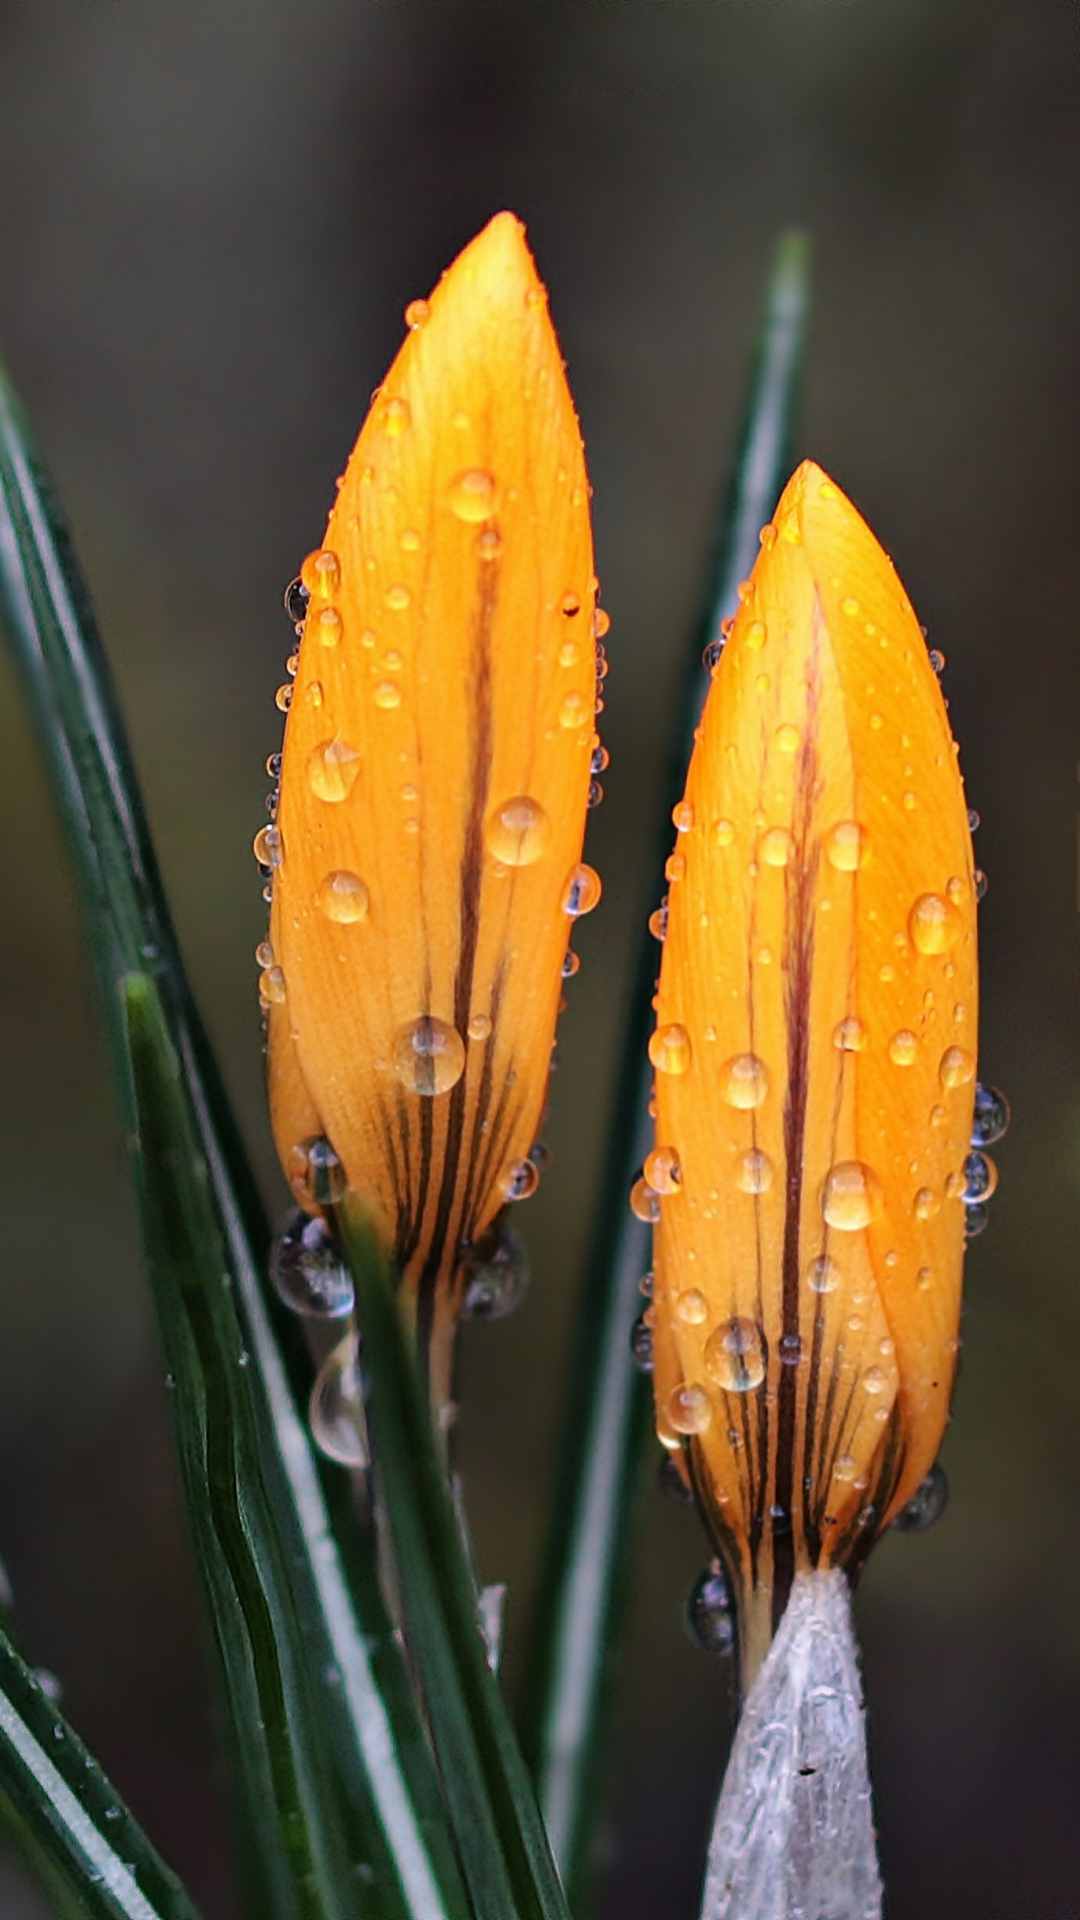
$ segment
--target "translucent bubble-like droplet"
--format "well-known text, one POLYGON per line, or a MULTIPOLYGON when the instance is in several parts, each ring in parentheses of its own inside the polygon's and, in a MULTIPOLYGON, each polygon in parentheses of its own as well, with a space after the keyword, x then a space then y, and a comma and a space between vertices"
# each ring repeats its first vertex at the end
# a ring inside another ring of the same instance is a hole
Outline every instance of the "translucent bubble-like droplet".
POLYGON ((312 750, 307 763, 308 784, 316 797, 325 802, 340 803, 346 799, 354 786, 360 770, 360 756, 356 749, 338 736, 323 741, 312 750))
POLYGON ((519 1201, 531 1197, 539 1187, 540 1175, 538 1167, 533 1159, 526 1158, 511 1163, 504 1171, 501 1177, 500 1188, 508 1201, 519 1201))
POLYGON ((284 593, 283 602, 286 613, 294 627, 301 626, 306 617, 309 600, 308 590, 298 575, 287 586, 284 593))
POLYGON ((385 402, 381 416, 381 423, 385 432, 392 438, 400 438, 406 431, 411 423, 411 411, 408 401, 402 397, 390 397, 385 402))
POLYGON ((883 1369, 875 1365, 867 1369, 862 1379, 862 1385, 865 1392, 873 1397, 884 1393, 889 1385, 889 1377, 883 1369))
POLYGON ((274 869, 282 864, 284 856, 284 845, 281 831, 276 825, 268 825, 260 829, 253 839, 253 852, 256 860, 261 866, 274 869))
POLYGON ((772 827, 762 835, 758 848, 759 858, 764 865, 774 868, 786 867, 794 852, 794 843, 791 833, 784 827, 772 827))
POLYGON ((409 301, 404 310, 405 325, 412 331, 417 331, 423 328, 428 321, 430 310, 428 300, 421 298, 417 298, 409 301))
POLYGON ((677 1023, 670 1023, 657 1028, 651 1036, 648 1045, 648 1057, 658 1072, 679 1075, 686 1073, 691 1063, 692 1051, 690 1038, 684 1026, 677 1023))
POLYGON ((692 1640, 703 1652, 727 1656, 734 1650, 736 1636, 733 1604, 730 1589, 722 1572, 715 1568, 707 1568, 698 1579, 688 1595, 686 1614, 687 1627, 692 1640))
POLYGON ((681 1183, 681 1170, 676 1150, 668 1146, 658 1146, 649 1153, 644 1164, 644 1178, 658 1194, 667 1194, 677 1191, 681 1183))
POLYGON ((774 1175, 773 1165, 767 1154, 758 1149, 749 1149, 741 1155, 737 1164, 736 1183, 741 1191, 753 1195, 764 1193, 771 1187, 774 1175))
POLYGON ((334 599, 339 591, 341 578, 339 560, 336 553, 328 549, 321 549, 308 554, 301 568, 301 582, 307 588, 312 601, 329 601, 334 599))
POLYGON ((825 1254, 821 1254, 811 1259, 806 1272, 807 1284, 812 1291, 819 1294, 827 1294, 833 1292, 838 1288, 842 1276, 840 1269, 834 1261, 825 1254))
POLYGON ((767 1096, 769 1084, 768 1070, 764 1062, 754 1053, 742 1053, 730 1057, 720 1069, 719 1083, 722 1096, 728 1105, 739 1110, 755 1110, 763 1104, 767 1096))
POLYGON ((264 1001, 275 1004, 285 1004, 287 993, 285 975, 280 966, 272 964, 261 972, 259 980, 259 993, 264 1001))
POLYGON ((270 1249, 270 1275, 279 1297, 294 1311, 302 1316, 323 1319, 340 1318, 352 1311, 355 1297, 352 1277, 340 1259, 325 1221, 296 1209, 289 1217, 270 1249))
POLYGON ((559 710, 559 722, 564 729, 569 730, 583 726, 589 720, 589 709, 584 697, 575 691, 565 695, 559 710))
POLYGON ((333 1349, 321 1366, 312 1389, 309 1402, 309 1420, 313 1437, 320 1451, 331 1460, 348 1467, 365 1467, 368 1461, 362 1373, 359 1358, 359 1342, 355 1334, 350 1334, 333 1349))
POLYGON ((822 1214, 827 1223, 838 1231, 855 1231, 867 1226, 882 1214, 884 1202, 880 1181, 869 1166, 859 1161, 845 1161, 834 1164, 826 1177, 822 1192, 822 1214))
POLYGON ((672 812, 672 821, 678 832, 682 833, 690 831, 694 824, 694 810, 692 804, 684 799, 677 803, 672 812))
POLYGON ((384 711, 390 711, 399 707, 401 703, 401 690, 394 682, 384 681, 376 685, 373 695, 374 702, 377 708, 384 711))
POLYGON ((648 923, 649 932, 656 940, 662 943, 666 939, 668 924, 668 910, 666 906, 661 906, 650 915, 648 923))
POLYGON ((492 1021, 490 1016, 483 1012, 475 1012, 468 1021, 467 1031, 469 1038, 476 1042, 481 1043, 489 1038, 492 1030, 492 1021))
POLYGON ((345 1169, 329 1139, 323 1135, 315 1135, 296 1143, 290 1151, 288 1172, 291 1186, 301 1204, 309 1209, 336 1204, 344 1197, 347 1184, 345 1169))
POLYGON ((741 1393, 755 1390, 765 1378, 765 1351, 763 1334, 757 1323, 751 1319, 737 1316, 716 1328, 704 1346, 704 1363, 709 1376, 727 1391, 741 1393))
POLYGON ((932 1188, 923 1186, 916 1191, 913 1202, 913 1211, 916 1218, 924 1221, 935 1217, 941 1208, 941 1198, 932 1188))
POLYGON ((647 1224, 656 1224, 660 1217, 660 1199, 655 1189, 642 1177, 635 1182, 631 1189, 629 1204, 632 1212, 636 1218, 647 1224))
POLYGON ((962 919, 955 906, 945 896, 934 893, 925 893, 916 898, 908 917, 908 929, 912 944, 920 954, 931 956, 945 953, 955 945, 962 931, 962 919))
POLYGON ((709 1311, 707 1299, 699 1288, 685 1288, 675 1297, 674 1310, 676 1318, 686 1325, 703 1325, 707 1319, 709 1311))
POLYGON ((478 523, 489 519, 497 509, 497 487, 493 474, 484 468, 469 468, 459 472, 450 483, 447 497, 451 510, 458 519, 467 523, 478 523))
POLYGON ((866 1045, 866 1033, 861 1021, 850 1015, 838 1023, 833 1033, 833 1045, 838 1051, 849 1052, 862 1052, 866 1045))
POLYGON ((790 723, 783 723, 776 730, 774 737, 775 743, 778 751, 789 756, 794 755, 798 748, 800 740, 799 728, 790 723))
POLYGON ((423 1015, 406 1024, 399 1032, 394 1042, 393 1063, 398 1080, 411 1092, 426 1097, 438 1096, 450 1090, 460 1078, 465 1066, 465 1046, 461 1037, 451 1025, 433 1016, 423 1015))
POLYGON ((647 1308, 633 1323, 630 1336, 630 1351, 635 1365, 642 1373, 651 1373, 654 1362, 654 1342, 652 1322, 647 1308))
POLYGON ((508 866, 523 867, 532 865, 542 857, 548 841, 549 825, 546 814, 538 802, 530 796, 522 795, 502 802, 490 816, 486 824, 485 838, 488 849, 495 859, 508 866))
POLYGON ((314 623, 314 631, 319 643, 323 648, 332 649, 338 645, 341 639, 343 628, 341 616, 335 607, 327 605, 321 609, 314 623))
POLYGON ((951 1089, 965 1085, 974 1078, 975 1064, 973 1056, 964 1048, 956 1046, 946 1049, 941 1058, 939 1069, 939 1077, 942 1085, 946 1088, 951 1089))
POLYGON ((961 1197, 965 1206, 971 1206, 989 1199, 995 1193, 998 1183, 998 1170, 992 1158, 981 1151, 973 1151, 964 1158, 961 1197))
POLYGON ((689 1383, 675 1388, 668 1397, 666 1412, 669 1424, 676 1434, 691 1436, 707 1431, 712 1422, 713 1410, 711 1400, 707 1390, 699 1384, 689 1383))
POLYGON ((797 1366, 802 1360, 802 1340, 797 1332, 787 1332, 782 1335, 779 1342, 778 1351, 781 1364, 787 1366, 797 1366))
POLYGON ((571 917, 579 917, 593 910, 600 900, 602 889, 600 877, 591 866, 581 863, 572 868, 568 876, 563 898, 563 911, 571 917))
POLYGON ((855 872, 866 858, 867 837, 865 830, 858 822, 849 820, 836 823, 827 833, 825 843, 828 861, 835 870, 843 872, 855 872))
POLYGON ((971 1140, 972 1145, 979 1148, 990 1146, 1003 1137, 1009 1125, 1010 1113, 1009 1104, 1004 1094, 994 1087, 979 1082, 975 1090, 971 1140))
POLYGON ((316 894, 316 903, 323 914, 335 924, 344 925, 358 924, 367 918, 370 904, 368 889, 359 876, 348 870, 336 870, 327 874, 319 884, 316 894))
POLYGON ((981 1202, 972 1205, 965 1210, 965 1239, 972 1239, 981 1234, 989 1223, 989 1209, 986 1204, 981 1202))
POLYGON ((892 1036, 889 1043, 889 1056, 894 1064, 905 1067, 914 1064, 919 1050, 917 1037, 911 1030, 901 1029, 892 1036))
POLYGON ((462 1268, 464 1283, 461 1312, 468 1318, 487 1320, 502 1319, 520 1304, 527 1289, 529 1274, 524 1244, 504 1215, 500 1214, 487 1234, 466 1252, 462 1268))
POLYGON ((279 686, 275 693, 275 705, 280 712, 288 712, 291 706, 293 697, 293 687, 291 683, 287 682, 279 686))
POLYGON ((935 1464, 909 1501, 901 1510, 892 1524, 894 1529, 902 1533, 924 1531, 939 1519, 947 1507, 949 1491, 947 1478, 944 1470, 939 1464, 935 1464))

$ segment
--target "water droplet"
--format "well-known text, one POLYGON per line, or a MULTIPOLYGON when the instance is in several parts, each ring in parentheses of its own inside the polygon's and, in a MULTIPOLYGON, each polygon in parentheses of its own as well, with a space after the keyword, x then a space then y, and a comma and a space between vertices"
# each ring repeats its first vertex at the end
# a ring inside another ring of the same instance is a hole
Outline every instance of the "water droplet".
POLYGON ((660 1197, 643 1176, 632 1185, 629 1202, 631 1211, 636 1218, 647 1224, 656 1224, 660 1218, 660 1197))
POLYGON ((996 1190, 998 1183, 998 1172, 995 1162, 987 1155, 980 1151, 973 1151, 966 1156, 963 1165, 963 1181, 961 1197, 965 1206, 971 1206, 989 1199, 996 1190))
POLYGON ((528 1264, 523 1241, 501 1213, 484 1237, 467 1250, 463 1264, 464 1286, 461 1311, 467 1318, 489 1320, 504 1318, 519 1305, 527 1290, 529 1277, 528 1264))
POLYGON ((319 643, 323 648, 332 649, 338 645, 342 635, 343 624, 338 610, 330 605, 321 609, 314 624, 319 643))
POLYGON ((781 1364, 789 1366, 796 1366, 800 1363, 802 1356, 802 1340, 797 1332, 787 1332, 781 1336, 778 1350, 781 1364))
POLYGON ((856 617, 860 611, 860 604, 857 599, 851 596, 846 596, 841 603, 841 610, 847 617, 856 617))
POLYGON ((560 603, 560 611, 564 617, 571 618, 577 615, 580 610, 581 603, 578 595, 571 591, 565 594, 560 603))
POLYGON ((749 650, 758 651, 763 649, 767 637, 765 624, 760 621, 753 621, 747 627, 745 633, 745 644, 749 650))
POLYGON ((940 1198, 934 1190, 928 1187, 922 1187, 916 1191, 913 1203, 913 1211, 916 1218, 923 1221, 933 1218, 940 1211, 941 1203, 940 1198))
POLYGON ((401 437, 411 424, 411 410, 408 402, 402 397, 395 397, 386 399, 381 416, 383 429, 392 438, 401 437))
POLYGON ((721 1066, 719 1083, 722 1096, 727 1104, 737 1109, 747 1111, 759 1108, 767 1097, 769 1082, 768 1070, 764 1062, 753 1053, 743 1053, 731 1057, 721 1066))
POLYGON ((341 803, 347 798, 354 786, 360 770, 360 756, 357 750, 339 736, 321 742, 312 750, 307 763, 307 778, 310 789, 320 800, 330 803, 341 803))
POLYGON ((297 1198, 306 1209, 334 1205, 344 1197, 347 1185, 345 1169, 329 1139, 323 1135, 314 1135, 296 1143, 290 1151, 288 1159, 289 1182, 297 1198))
POLYGON ((582 863, 572 868, 567 880, 562 902, 564 912, 571 917, 579 917, 593 910, 601 898, 602 884, 599 876, 592 867, 582 863))
POLYGON ((711 1399, 706 1389, 699 1384, 689 1383, 675 1388, 668 1397, 666 1412, 669 1424, 676 1434, 691 1436, 705 1432, 711 1424, 713 1412, 711 1399))
POLYGON ((280 828, 271 824, 260 829, 253 839, 253 850, 255 858, 259 865, 273 870, 281 866, 284 856, 284 844, 280 828))
POLYGON ((328 549, 314 551, 307 556, 301 568, 301 582, 307 588, 312 601, 329 601, 335 598, 340 587, 340 563, 336 553, 328 549))
POLYGON ((280 712, 288 712, 291 706, 294 692, 292 684, 287 682, 279 686, 275 693, 275 705, 280 712))
POLYGON ((939 1464, 935 1464, 906 1505, 902 1508, 892 1524, 894 1529, 902 1533, 924 1531, 939 1519, 947 1506, 949 1490, 945 1471, 939 1464))
POLYGON ((766 865, 773 868, 785 868, 794 851, 794 841, 789 831, 781 827, 772 827, 766 831, 759 842, 759 858, 766 865))
POLYGON ((489 1038, 492 1030, 492 1021, 489 1015, 483 1012, 477 1012, 470 1017, 467 1028, 469 1038, 476 1042, 484 1042, 489 1038))
POLYGON ((654 1349, 653 1328, 646 1309, 633 1323, 630 1336, 630 1346, 631 1356, 635 1364, 642 1373, 652 1372, 654 1361, 654 1349))
POLYGON ((564 697, 559 710, 559 722, 562 727, 568 730, 577 728, 585 724, 589 718, 589 711, 587 703, 581 694, 572 691, 564 697))
POLYGON ((328 1227, 323 1219, 295 1209, 273 1243, 270 1255, 270 1277, 279 1296, 293 1311, 307 1317, 329 1319, 339 1318, 353 1311, 355 1299, 353 1282, 336 1249, 328 1227))
POLYGON ((982 1148, 992 1145, 1002 1138, 1008 1128, 1010 1116, 1009 1104, 1003 1093, 991 1086, 979 1082, 975 1089, 971 1142, 974 1147, 982 1148))
POLYGON ((973 1239, 984 1231, 989 1222, 989 1207, 984 1203, 977 1203, 965 1209, 965 1239, 973 1239))
POLYGON ((404 611, 411 604, 411 594, 409 588, 403 583, 392 583, 386 590, 384 596, 384 603, 390 611, 404 611))
POLYGON ((320 709, 323 703, 323 688, 321 682, 317 680, 313 680, 308 683, 305 694, 306 702, 314 709, 320 709))
POLYGON ((723 1572, 708 1567, 692 1587, 687 1601, 686 1622, 691 1639, 703 1652, 727 1656, 733 1651, 736 1637, 735 1620, 730 1591, 723 1572))
POLYGON ((399 1080, 409 1091, 425 1097, 433 1097, 448 1092, 460 1078, 465 1066, 465 1047, 462 1038, 451 1025, 431 1015, 422 1015, 405 1025, 396 1035, 393 1051, 394 1070, 399 1080))
POLYGON ((376 685, 373 696, 376 707, 386 711, 395 709, 401 704, 401 695, 400 688, 392 682, 385 681, 376 685))
POLYGON ((944 953, 953 947, 961 934, 963 925, 960 915, 950 900, 939 894, 928 893, 918 896, 908 915, 908 930, 913 945, 919 953, 930 956, 944 953))
POLYGON ((775 743, 778 751, 789 756, 794 755, 798 749, 800 738, 799 729, 791 723, 784 723, 777 728, 774 737, 775 743))
POLYGON ((668 858, 665 864, 665 877, 670 883, 675 884, 684 877, 686 869, 685 857, 679 852, 673 852, 668 858))
POLYGON ((848 1016, 838 1023, 833 1034, 833 1046, 840 1051, 860 1052, 865 1049, 867 1041, 866 1032, 861 1022, 853 1016, 848 1016))
POLYGON ((260 969, 267 969, 275 964, 275 959, 273 949, 269 941, 264 940, 255 948, 255 960, 260 969))
POLYGON ((669 1194, 677 1191, 681 1183, 681 1169, 675 1148, 657 1145, 647 1156, 644 1165, 644 1180, 657 1194, 669 1194))
POLYGON ((945 1088, 951 1089, 967 1084, 974 1078, 975 1064, 973 1057, 965 1048, 955 1046, 947 1048, 942 1055, 939 1067, 939 1075, 941 1083, 945 1088))
POLYGON ((711 674, 719 663, 725 642, 723 638, 713 638, 703 648, 701 657, 703 667, 711 674))
POLYGON ((822 1253, 812 1259, 807 1268, 806 1277, 809 1288, 817 1294, 827 1294, 837 1290, 842 1276, 840 1269, 834 1261, 822 1253))
POLYGON ((485 839, 488 850, 496 860, 510 867, 527 867, 537 862, 545 850, 548 838, 548 819, 541 805, 530 796, 521 795, 502 802, 489 817, 485 828, 485 839))
POLYGON ((297 575, 287 586, 284 593, 283 602, 286 613, 294 627, 301 626, 306 617, 309 599, 309 593, 301 578, 297 575))
POLYGON ((682 1075, 689 1069, 692 1055, 691 1040, 684 1026, 677 1023, 669 1023, 657 1028, 651 1036, 648 1045, 649 1059, 657 1071, 674 1075, 682 1075))
POLYGON ((865 829, 858 822, 847 820, 836 823, 828 832, 825 841, 827 858, 834 869, 843 872, 854 872, 864 863, 867 851, 867 837, 865 829))
POLYGON ((885 1392, 888 1388, 890 1383, 888 1374, 881 1368, 875 1365, 868 1368, 863 1376, 862 1383, 865 1392, 872 1396, 876 1396, 885 1392))
POLYGON ((849 1483, 853 1481, 858 1469, 858 1464, 854 1456, 849 1453, 841 1453, 835 1460, 833 1474, 836 1479, 843 1483, 849 1483))
POLYGON ((447 498, 452 512, 461 522, 478 523, 489 519, 495 513, 498 502, 496 481, 492 473, 485 468, 469 468, 459 472, 450 483, 447 498))
POLYGON ((314 1440, 322 1453, 335 1462, 350 1467, 364 1467, 368 1463, 362 1370, 359 1359, 359 1341, 355 1333, 350 1333, 329 1354, 319 1370, 309 1399, 309 1422, 314 1440))
POLYGON ((674 1302, 674 1311, 676 1318, 686 1325, 703 1325, 707 1319, 709 1310, 706 1298, 699 1288, 687 1288, 678 1293, 674 1302))
POLYGON ((889 1043, 889 1056, 894 1064, 905 1067, 912 1065, 916 1061, 918 1050, 918 1037, 909 1029, 900 1029, 892 1036, 889 1043))
POLYGON ((658 941, 662 943, 666 938, 668 927, 668 909, 666 904, 655 910, 649 917, 648 926, 650 934, 658 941))
POLYGON ((484 527, 478 535, 476 541, 476 552, 481 562, 490 563, 497 559, 501 550, 502 542, 501 536, 497 528, 484 527))
POLYGON ((424 327, 430 317, 430 309, 428 301, 422 298, 417 298, 409 301, 404 310, 405 325, 412 331, 418 331, 424 327))
POLYGON ((504 1171, 500 1180, 500 1186, 506 1200, 516 1202, 530 1197, 536 1192, 541 1178, 538 1167, 531 1157, 511 1163, 504 1171))
POLYGON ((564 979, 573 977, 578 973, 581 963, 580 956, 573 950, 568 948, 564 956, 561 972, 564 979))
POLYGON ((340 925, 356 924, 366 920, 369 909, 369 894, 366 886, 359 876, 349 870, 336 870, 327 874, 320 883, 315 896, 318 907, 329 920, 340 925))
POLYGON ((705 1344, 703 1359, 708 1375, 727 1391, 741 1393, 755 1390, 765 1378, 765 1352, 763 1335, 757 1323, 745 1317, 734 1317, 714 1330, 705 1344))
POLYGON ((975 899, 979 904, 985 898, 989 888, 989 878, 985 871, 977 868, 974 872, 974 887, 975 899))
POLYGON ((940 676, 946 666, 946 659, 944 653, 938 649, 930 649, 928 654, 929 662, 935 674, 940 676))
POLYGON ((260 997, 265 1003, 284 1004, 287 997, 285 976, 281 966, 271 965, 262 971, 258 981, 260 997))
POLYGON ((830 1170, 823 1185, 821 1205, 823 1217, 837 1231, 856 1231, 865 1227, 880 1216, 884 1205, 884 1198, 879 1180, 871 1168, 862 1161, 837 1162, 830 1170))
POLYGON ((683 798, 672 810, 672 820, 677 831, 681 833, 690 831, 694 825, 694 809, 692 803, 683 798))
POLYGON ((757 1149, 749 1149, 741 1155, 737 1165, 736 1184, 741 1191, 753 1195, 764 1193, 771 1187, 774 1175, 773 1165, 767 1154, 757 1149))

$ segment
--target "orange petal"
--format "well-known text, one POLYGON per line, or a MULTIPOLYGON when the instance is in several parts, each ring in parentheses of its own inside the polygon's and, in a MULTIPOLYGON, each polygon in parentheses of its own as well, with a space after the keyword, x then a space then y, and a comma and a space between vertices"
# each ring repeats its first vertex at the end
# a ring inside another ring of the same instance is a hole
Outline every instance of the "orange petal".
POLYGON ((660 1438, 689 1450, 689 1469, 740 1590, 751 1665, 769 1641, 797 1568, 857 1561, 925 1477, 940 1444, 955 1367, 964 1234, 959 1175, 971 1135, 977 1000, 974 872, 965 801, 942 696, 913 612, 891 563, 846 497, 813 463, 804 463, 786 487, 713 678, 681 808, 652 1056, 657 1067, 657 1143, 676 1152, 681 1181, 661 1202, 656 1236, 655 1377, 660 1438))
POLYGON ((305 562, 301 577, 310 594, 284 742, 270 936, 285 1000, 271 1009, 269 1081, 277 1148, 301 1203, 312 1209, 326 1193, 305 1180, 297 1130, 329 1139, 350 1189, 390 1245, 430 1324, 437 1289, 508 1198, 536 1181, 528 1156, 541 1116, 572 913, 593 905, 600 883, 579 867, 595 734, 593 558, 582 443, 544 295, 517 219, 502 213, 462 253, 427 301, 410 304, 410 332, 373 404, 338 490, 322 548, 305 562))

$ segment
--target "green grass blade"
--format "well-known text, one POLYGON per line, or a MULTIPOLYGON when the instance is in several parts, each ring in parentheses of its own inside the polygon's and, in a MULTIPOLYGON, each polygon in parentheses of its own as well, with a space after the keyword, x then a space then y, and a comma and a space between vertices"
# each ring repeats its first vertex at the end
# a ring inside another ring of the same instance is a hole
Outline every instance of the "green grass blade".
MULTIPOLYGON (((646 1109, 651 1075, 646 1052, 657 963, 655 942, 643 930, 655 897, 641 903, 642 948, 626 1025, 620 1078, 610 1117, 605 1171, 580 1301, 566 1404, 563 1447, 527 1672, 530 1677, 523 1713, 523 1747, 531 1763, 545 1820, 575 1911, 588 1885, 595 1786, 608 1670, 615 1646, 631 1538, 631 1510, 651 1418, 650 1394, 629 1360, 629 1331, 643 1304, 638 1283, 650 1264, 650 1232, 628 1211, 628 1191, 653 1141, 646 1109)), ((659 810, 665 838, 657 850, 654 884, 659 894, 671 808, 680 796, 705 690, 701 651, 719 635, 720 621, 736 606, 736 588, 757 557, 759 528, 770 517, 790 465, 790 439, 809 304, 809 250, 804 236, 790 233, 779 242, 768 287, 737 453, 699 620, 692 634, 666 792, 659 810)))
POLYGON ((421 1685, 450 1814, 476 1920, 568 1920, 568 1913, 530 1781, 496 1680, 490 1669, 477 1614, 475 1588, 410 1343, 403 1327, 388 1262, 362 1227, 345 1215, 340 1223, 356 1286, 378 1493, 386 1518, 402 1603, 409 1651, 421 1685))
POLYGON ((198 1920, 197 1910, 179 1882, 144 1835, 97 1764, 7 1638, 0 1631, 0 1785, 5 1817, 28 1856, 49 1883, 59 1911, 91 1920, 198 1920))
POLYGON ((436 1777, 376 1583, 373 1543, 338 1526, 340 1471, 325 1467, 313 1445, 305 1416, 310 1367, 295 1362, 296 1325, 267 1301, 264 1279, 268 1235, 248 1164, 182 971, 103 654, 69 543, 13 393, 0 374, 0 612, 32 703, 74 855, 119 1078, 130 1109, 129 1051, 139 1060, 140 1121, 161 1150, 141 1156, 147 1219, 154 1232, 159 1308, 173 1375, 187 1498, 212 1612, 249 1796, 247 1817, 273 1855, 260 1918, 361 1912, 393 1920, 462 1920, 468 1909, 441 1810, 436 1777), (119 982, 138 973, 146 976, 125 1000, 119 982), (180 1238, 166 1245, 160 1237, 169 1220, 180 1238))

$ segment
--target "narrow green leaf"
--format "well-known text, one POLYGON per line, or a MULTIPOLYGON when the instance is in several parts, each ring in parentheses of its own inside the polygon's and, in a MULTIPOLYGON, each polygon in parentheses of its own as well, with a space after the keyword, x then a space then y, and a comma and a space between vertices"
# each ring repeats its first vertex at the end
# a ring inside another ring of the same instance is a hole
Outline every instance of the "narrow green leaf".
POLYGON ((0 611, 31 699, 80 878, 113 1050, 129 1118, 140 1134, 140 1175, 153 1273, 175 1402, 187 1501, 221 1657, 249 1826, 260 1838, 265 1886, 258 1891, 260 1920, 361 1913, 387 1920, 462 1920, 469 1910, 445 1825, 433 1767, 378 1588, 373 1540, 355 1531, 339 1489, 347 1477, 320 1460, 306 1422, 309 1370, 292 1317, 266 1299, 267 1232, 252 1176, 182 970, 103 653, 69 544, 13 394, 0 373, 0 611), (122 996, 122 978, 140 976, 122 996))
MULTIPOLYGON (((641 1306, 640 1281, 650 1262, 650 1230, 630 1214, 626 1198, 653 1140, 646 1106, 651 1075, 646 1052, 656 969, 656 946, 643 930, 655 895, 641 905, 642 947, 625 1026, 621 1072, 610 1117, 606 1165, 577 1315, 560 1465, 527 1673, 530 1677, 523 1713, 523 1746, 534 1772, 545 1822, 576 1911, 588 1888, 598 1752, 602 1743, 604 1707, 629 1559, 632 1507, 652 1414, 647 1386, 631 1367, 628 1338, 641 1306)), ((771 514, 787 473, 809 299, 809 249, 804 235, 788 234, 777 247, 749 384, 740 440, 699 619, 691 636, 666 792, 660 813, 666 835, 657 853, 652 883, 659 892, 671 808, 679 797, 706 687, 700 660, 705 646, 720 639, 720 622, 736 605, 736 589, 757 556, 759 528, 771 514)))
POLYGON ((175 1875, 161 1859, 91 1755, 4 1634, 0 1630, 0 1774, 6 1817, 31 1860, 41 1862, 64 1913, 84 1915, 87 1920, 197 1920, 197 1911, 175 1875))
POLYGON ((391 1269, 368 1231, 344 1211, 339 1224, 355 1283, 368 1387, 368 1413, 378 1490, 387 1522, 403 1607, 408 1648, 420 1680, 447 1801, 476 1920, 567 1920, 567 1909, 530 1782, 487 1652, 478 1618, 474 1585, 412 1350, 397 1307, 391 1269))

